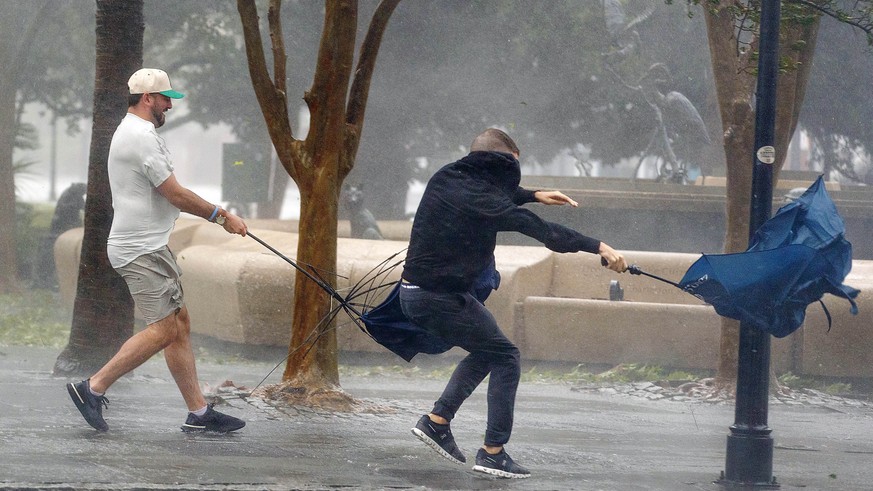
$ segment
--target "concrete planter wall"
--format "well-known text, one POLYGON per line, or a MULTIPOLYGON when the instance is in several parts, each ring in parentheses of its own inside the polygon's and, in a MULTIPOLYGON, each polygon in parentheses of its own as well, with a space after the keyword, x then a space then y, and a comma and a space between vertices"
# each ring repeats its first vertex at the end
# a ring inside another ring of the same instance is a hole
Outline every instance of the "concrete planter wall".
MULTIPOLYGON (((600 267, 598 257, 590 254, 556 254, 542 247, 498 246, 495 257, 502 276, 501 286, 486 302, 509 337, 517 343, 525 359, 582 363, 644 363, 668 367, 713 369, 717 363, 720 319, 711 307, 671 286, 646 277, 616 274, 600 267), (608 301, 609 283, 617 279, 624 290, 625 302, 608 301)), ((194 332, 237 344, 287 347, 290 339, 294 269, 251 239, 232 236, 201 220, 180 220, 171 242, 183 272, 183 284, 194 332)), ((858 300, 860 315, 850 316, 847 302, 828 296, 824 299, 833 317, 833 327, 828 334, 826 321, 818 304, 810 305, 806 325, 788 338, 773 340, 773 366, 779 372, 790 370, 797 374, 855 377, 873 377, 873 353, 870 330, 873 325, 873 261, 856 261, 847 283, 863 290, 858 300)), ((406 241, 371 241, 341 238, 338 242, 338 288, 348 288, 388 257, 406 250, 406 241)), ((62 234, 54 247, 63 303, 71 309, 74 297, 82 228, 62 234)), ((626 251, 626 257, 648 272, 677 281, 699 254, 626 251)), ((385 351, 343 316, 337 318, 339 348, 348 351, 385 351)), ((295 257, 297 234, 279 230, 288 224, 262 222, 252 231, 291 258, 295 257)), ((366 303, 377 304, 382 295, 373 295, 366 303)), ((399 267, 388 278, 399 279, 399 267)))

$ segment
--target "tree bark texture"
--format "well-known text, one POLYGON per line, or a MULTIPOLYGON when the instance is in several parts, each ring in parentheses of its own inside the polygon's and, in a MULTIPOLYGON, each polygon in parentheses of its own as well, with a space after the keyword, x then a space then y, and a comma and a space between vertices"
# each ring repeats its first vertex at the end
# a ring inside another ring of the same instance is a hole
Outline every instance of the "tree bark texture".
POLYGON ((127 80, 142 64, 144 21, 142 0, 119 1, 98 0, 96 19, 96 66, 92 136, 90 150, 87 197, 85 209, 84 234, 69 343, 56 360, 55 374, 89 374, 101 368, 133 332, 133 302, 126 284, 110 265, 106 250, 107 240, 112 220, 112 207, 107 165, 110 141, 114 132, 127 110, 127 80))

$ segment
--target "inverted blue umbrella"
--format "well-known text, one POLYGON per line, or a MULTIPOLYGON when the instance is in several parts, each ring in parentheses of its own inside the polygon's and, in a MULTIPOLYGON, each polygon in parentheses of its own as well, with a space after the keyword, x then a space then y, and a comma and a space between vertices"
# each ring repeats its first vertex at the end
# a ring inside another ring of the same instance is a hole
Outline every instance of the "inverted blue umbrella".
MULTIPOLYGON (((407 361, 411 361, 413 357, 420 353, 431 354, 439 354, 449 350, 452 346, 436 335, 412 322, 404 315, 401 309, 399 297, 400 284, 398 283, 393 288, 383 302, 364 313, 360 317, 360 321, 364 324, 366 333, 372 337, 375 341, 401 357, 407 361)), ((500 281, 500 276, 495 267, 495 263, 492 258, 491 264, 482 272, 474 283, 471 293, 478 301, 484 303, 492 291, 498 288, 500 281)))
POLYGON ((371 336, 375 341, 404 359, 408 362, 419 353, 434 354, 443 353, 452 347, 440 338, 432 334, 416 324, 412 323, 402 312, 399 297, 400 284, 398 283, 392 289, 389 294, 382 303, 362 315, 360 319, 366 327, 365 332, 371 336))
POLYGON ((845 226, 820 177, 800 198, 783 207, 757 230, 748 251, 731 254, 705 254, 691 266, 678 284, 643 272, 635 266, 629 269, 632 274, 645 274, 674 285, 712 305, 719 315, 739 320, 777 337, 784 337, 798 329, 803 322, 807 306, 816 301, 820 302, 831 326, 831 316, 821 299, 826 292, 849 300, 851 314, 857 314, 858 309, 854 299, 860 291, 842 283, 851 269, 852 253, 851 245, 845 238, 845 226))

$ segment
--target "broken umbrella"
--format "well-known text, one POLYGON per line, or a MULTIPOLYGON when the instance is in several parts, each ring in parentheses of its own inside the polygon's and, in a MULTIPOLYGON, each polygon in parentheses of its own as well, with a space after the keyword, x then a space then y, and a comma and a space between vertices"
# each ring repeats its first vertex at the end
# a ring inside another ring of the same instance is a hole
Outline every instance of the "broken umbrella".
POLYGON ((820 178, 798 199, 784 206, 757 230, 747 251, 733 254, 705 254, 690 267, 680 282, 676 283, 644 272, 634 265, 628 270, 633 274, 643 274, 674 285, 712 305, 719 315, 735 319, 778 337, 787 336, 800 327, 804 320, 807 306, 816 301, 820 302, 830 323, 830 314, 821 299, 827 293, 849 300, 851 314, 857 314, 858 310, 854 299, 860 291, 842 283, 853 265, 851 244, 845 239, 845 225, 820 178))

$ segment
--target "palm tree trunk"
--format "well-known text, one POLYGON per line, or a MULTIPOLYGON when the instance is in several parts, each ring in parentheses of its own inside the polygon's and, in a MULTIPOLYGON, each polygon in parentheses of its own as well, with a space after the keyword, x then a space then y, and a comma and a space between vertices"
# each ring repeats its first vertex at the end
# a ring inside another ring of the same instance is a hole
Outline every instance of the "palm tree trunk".
POLYGON ((90 150, 87 199, 85 208, 84 235, 69 343, 57 359, 54 370, 56 374, 90 374, 100 368, 118 349, 133 332, 133 302, 125 283, 109 264, 106 247, 112 216, 111 196, 107 168, 109 146, 114 131, 127 109, 127 78, 142 65, 142 45, 144 26, 142 0, 117 1, 97 0, 96 69, 92 136, 90 150))

